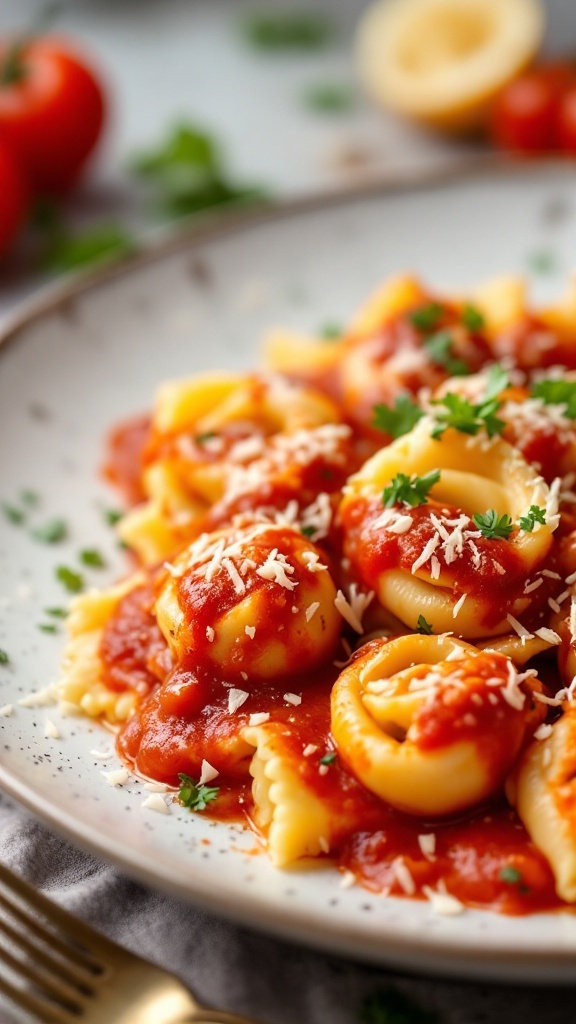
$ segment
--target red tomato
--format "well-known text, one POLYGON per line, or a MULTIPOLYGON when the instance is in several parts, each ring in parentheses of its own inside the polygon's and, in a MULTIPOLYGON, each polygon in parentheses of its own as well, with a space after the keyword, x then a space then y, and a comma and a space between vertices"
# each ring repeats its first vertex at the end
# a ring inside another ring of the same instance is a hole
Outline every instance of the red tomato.
POLYGON ((573 70, 566 64, 550 64, 528 72, 508 84, 496 99, 492 117, 492 135, 498 145, 508 150, 527 153, 549 152, 557 148, 559 142, 557 124, 558 110, 564 94, 576 81, 573 70))
POLYGON ((15 237, 23 223, 28 211, 29 201, 29 191, 26 181, 25 174, 15 156, 8 147, 0 142, 0 255, 6 250, 15 237))
MULTIPOLYGON (((25 44, 19 63, 19 75, 8 82, 2 83, 0 70, 0 138, 6 140, 19 156, 28 173, 33 188, 40 193, 59 193, 67 190, 76 181, 101 132, 105 109, 103 91, 98 79, 82 59, 62 40, 46 37, 33 40, 25 44)), ((4 45, 0 54, 0 69, 10 48, 4 45)))
POLYGON ((559 143, 562 150, 567 153, 576 154, 576 84, 572 88, 568 89, 562 98, 558 112, 557 118, 559 143))

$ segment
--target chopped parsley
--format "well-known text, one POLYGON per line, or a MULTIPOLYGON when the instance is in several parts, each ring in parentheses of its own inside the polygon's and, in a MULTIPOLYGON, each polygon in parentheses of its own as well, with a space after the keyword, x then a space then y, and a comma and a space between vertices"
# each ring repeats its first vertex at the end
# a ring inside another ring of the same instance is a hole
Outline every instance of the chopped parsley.
POLYGON ((274 13, 263 12, 250 15, 243 24, 243 33, 248 42, 256 49, 264 51, 303 50, 318 50, 325 46, 333 34, 333 23, 322 14, 303 10, 274 13))
POLYGON ((499 515, 495 509, 489 509, 485 514, 474 513, 473 520, 475 524, 485 537, 489 539, 507 539, 512 532, 514 527, 511 517, 506 513, 499 515))
POLYGON ((8 654, 4 649, 0 649, 0 665, 5 665, 9 664, 10 659, 8 654))
POLYGON ((474 404, 461 395, 449 392, 443 398, 432 403, 436 408, 434 415, 437 422, 430 435, 435 439, 440 439, 445 431, 450 427, 460 432, 475 436, 481 429, 485 429, 489 438, 502 433, 507 424, 496 415, 502 404, 500 394, 509 384, 508 375, 497 363, 491 368, 487 378, 487 386, 484 400, 474 404))
POLYGON ((58 629, 57 625, 54 623, 42 623, 37 626, 39 630, 45 633, 53 634, 57 633, 58 629))
POLYGON ((25 513, 21 510, 14 506, 3 502, 2 507, 3 513, 6 519, 14 525, 22 525, 25 521, 25 513))
POLYGON ((548 274, 553 272, 556 266, 557 261, 553 252, 545 250, 538 250, 528 255, 526 261, 529 268, 534 274, 548 274))
POLYGON ((194 439, 196 444, 204 444, 205 442, 217 437, 217 433, 214 431, 207 431, 198 435, 194 439))
POLYGON ((22 503, 30 507, 34 507, 38 505, 40 498, 39 493, 31 489, 25 488, 20 493, 20 499, 22 503))
POLYGON ((310 525, 305 525, 300 527, 300 532, 304 537, 311 538, 317 533, 317 527, 310 525))
POLYGON ((463 308, 461 314, 461 321, 468 330, 472 332, 477 332, 482 330, 485 325, 485 319, 483 315, 476 307, 469 303, 466 303, 463 308))
POLYGON ((124 513, 122 511, 114 509, 104 509, 102 510, 105 521, 108 525, 113 526, 117 524, 123 516, 124 513))
POLYGON ((353 88, 345 83, 327 82, 310 85, 303 93, 303 100, 306 106, 311 110, 318 113, 337 114, 347 112, 354 105, 355 95, 353 88))
POLYGON ((70 593, 78 593, 84 589, 84 580, 81 574, 68 567, 61 565, 55 571, 56 577, 70 593))
POLYGON ((43 269, 58 272, 63 272, 114 258, 119 258, 133 255, 137 250, 137 245, 120 224, 112 221, 100 223, 81 233, 73 234, 63 228, 49 232, 42 261, 43 269))
POLYGON ((68 531, 66 522, 60 518, 50 520, 46 523, 32 530, 32 537, 38 542, 50 544, 58 543, 64 540, 67 536, 68 531))
POLYGON ((383 431, 395 439, 409 432, 424 415, 423 410, 407 395, 400 395, 395 399, 394 406, 390 407, 380 403, 374 407, 372 424, 375 428, 383 431))
POLYGON ((430 302, 420 306, 413 310, 408 314, 409 319, 413 326, 423 333, 427 333, 436 330, 440 323, 444 314, 443 307, 435 302, 430 302))
POLYGON ((209 803, 213 802, 217 798, 219 791, 219 787, 211 787, 204 785, 196 784, 191 777, 183 773, 179 773, 178 777, 180 781, 179 800, 187 808, 198 811, 203 811, 209 803))
POLYGON ((565 414, 568 418, 576 419, 576 382, 562 379, 549 379, 547 380, 542 380, 534 384, 531 390, 532 397, 541 399, 545 404, 566 405, 565 414))
POLYGON ((397 989, 387 988, 375 992, 365 999, 362 1004, 359 1018, 362 1024, 439 1024, 438 1015, 423 1010, 397 989))
POLYGON ((96 549, 85 549, 80 552, 79 558, 83 565, 93 568, 105 568, 106 563, 101 553, 96 549))
POLYGON ((523 877, 521 872, 515 867, 511 865, 506 865, 500 870, 499 875, 500 880, 512 885, 517 885, 523 883, 523 877))
POLYGON ((155 205, 160 212, 172 217, 188 216, 204 210, 228 204, 261 201, 267 198, 263 190, 234 181, 228 171, 218 145, 212 135, 195 125, 181 123, 174 126, 158 146, 137 155, 131 162, 132 172, 149 186, 155 205))
POLYGON ((383 500, 385 507, 390 508, 397 504, 403 504, 414 507, 427 503, 427 497, 429 490, 440 480, 440 470, 436 469, 421 477, 414 475, 410 477, 400 472, 394 477, 389 486, 383 490, 383 500))
POLYGON ((424 635, 431 635, 433 632, 433 626, 425 618, 421 613, 418 618, 416 627, 415 632, 424 635))
POLYGON ((51 607, 44 609, 44 613, 49 616, 56 618, 63 619, 67 617, 68 612, 66 608, 60 607, 51 607))
POLYGON ((453 337, 449 330, 441 330, 430 335, 424 343, 424 350, 430 360, 435 364, 444 367, 451 376, 464 376, 469 374, 470 370, 466 363, 459 359, 454 357, 452 353, 454 341, 453 337))
POLYGON ((319 763, 322 765, 330 765, 334 763, 337 756, 336 752, 328 752, 319 759, 319 763))
POLYGON ((533 504, 530 507, 528 513, 524 516, 519 517, 519 524, 522 530, 528 532, 532 532, 536 523, 544 525, 546 524, 546 509, 533 504))
POLYGON ((326 341, 331 341, 340 339, 345 333, 343 328, 341 325, 334 322, 328 322, 320 327, 317 336, 326 341))

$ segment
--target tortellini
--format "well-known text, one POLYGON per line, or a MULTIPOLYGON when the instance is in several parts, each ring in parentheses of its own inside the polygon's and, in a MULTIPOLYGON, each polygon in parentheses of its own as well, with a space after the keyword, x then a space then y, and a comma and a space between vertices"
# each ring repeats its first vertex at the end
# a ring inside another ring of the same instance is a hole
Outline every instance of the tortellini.
POLYGON ((510 632, 509 614, 517 618, 532 602, 532 595, 525 592, 525 583, 543 564, 552 543, 552 533, 558 523, 557 498, 519 453, 499 437, 489 439, 482 432, 473 437, 449 428, 438 438, 431 436, 432 425, 426 416, 413 430, 373 456, 348 482, 340 510, 345 532, 345 549, 364 582, 376 591, 382 605, 414 629, 420 613, 437 633, 453 630, 468 639, 510 632), (385 509, 382 494, 398 474, 422 476, 436 472, 440 473, 426 500, 414 508, 399 504, 385 509), (515 527, 507 539, 486 539, 471 517, 489 509, 510 517, 515 527), (533 504, 546 509, 546 525, 537 523, 531 532, 520 530, 517 523, 533 504))
POLYGON ((512 662, 500 654, 480 653, 472 646, 453 638, 413 635, 371 644, 364 656, 361 652, 336 680, 331 697, 331 728, 340 755, 365 786, 383 800, 402 811, 421 816, 440 816, 474 806, 497 790, 516 758, 528 729, 533 729, 544 714, 542 707, 531 710, 531 693, 542 688, 530 671, 520 676, 512 662))
POLYGON ((203 536, 186 549, 168 566, 156 600, 156 618, 176 659, 196 653, 223 670, 227 677, 242 675, 254 679, 270 679, 306 670, 324 661, 334 653, 341 631, 341 618, 335 604, 337 593, 332 577, 318 550, 296 530, 264 523, 253 523, 241 529, 223 531, 203 536))

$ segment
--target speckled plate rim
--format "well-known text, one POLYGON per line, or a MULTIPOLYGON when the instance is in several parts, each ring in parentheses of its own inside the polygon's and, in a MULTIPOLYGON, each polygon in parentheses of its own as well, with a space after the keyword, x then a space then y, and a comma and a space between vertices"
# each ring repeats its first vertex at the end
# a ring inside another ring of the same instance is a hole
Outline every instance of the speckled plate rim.
MULTIPOLYGON (((87 851, 104 858, 151 887, 163 889, 210 912, 283 938, 346 956, 410 970, 470 978, 527 981, 546 984, 574 984, 576 961, 576 922, 568 946, 512 949, 507 939, 494 935, 480 945, 476 936, 468 942, 439 933, 397 934, 392 926, 382 925, 381 946, 362 928, 347 923, 334 932, 313 912, 286 904, 280 913, 252 890, 246 894, 223 886, 208 893, 188 875, 184 885, 158 869, 153 857, 101 834, 97 827, 49 804, 39 806, 34 789, 0 764, 0 785, 7 793, 58 832, 87 851)), ((312 195, 252 210, 205 216, 200 223, 169 230, 146 242, 135 256, 75 274, 48 285, 7 316, 0 332, 0 347, 17 339, 20 333, 49 313, 62 309, 86 291, 181 250, 193 250, 203 243, 248 231, 263 224, 356 201, 443 188, 452 183, 523 176, 538 176, 550 171, 556 174, 573 174, 573 164, 554 159, 529 163, 511 158, 486 157, 462 161, 455 169, 411 173, 402 179, 372 180, 358 187, 312 195)), ((560 914, 558 919, 575 920, 570 911, 560 914)), ((494 915, 486 911, 471 911, 490 920, 494 915)))

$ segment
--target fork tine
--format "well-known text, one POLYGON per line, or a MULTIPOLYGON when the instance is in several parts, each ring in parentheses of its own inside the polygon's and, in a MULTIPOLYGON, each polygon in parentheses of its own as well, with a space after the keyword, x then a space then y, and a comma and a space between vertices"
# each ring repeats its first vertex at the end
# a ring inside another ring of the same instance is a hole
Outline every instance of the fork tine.
POLYGON ((45 1024, 67 1024, 72 1021, 78 1021, 78 1016, 74 1017, 58 1009, 28 992, 12 984, 0 975, 0 992, 18 1006, 33 1015, 34 1019, 45 1024))
POLYGON ((82 1003, 66 985, 53 978, 49 978, 45 975, 41 976, 33 967, 26 962, 15 957, 7 949, 1 949, 0 954, 0 960, 12 971, 31 982, 41 994, 74 1014, 78 1015, 82 1010, 82 1003))
POLYGON ((10 895, 6 896, 0 893, 0 902, 5 906, 40 939, 46 939, 47 930, 38 925, 33 915, 40 913, 53 927, 57 927, 69 941, 72 940, 76 945, 69 945, 50 930, 49 937, 50 944, 66 959, 71 958, 80 966, 94 974, 102 973, 103 967, 95 950, 101 951, 107 949, 111 952, 117 952, 117 947, 91 928, 37 891, 20 877, 13 874, 0 863, 0 881, 10 895), (26 909, 13 902, 11 897, 14 892, 25 905, 26 909), (90 948, 91 943, 94 949, 90 948))
MULTIPOLYGON (((90 996, 94 994, 94 986, 88 983, 94 977, 77 969, 70 963, 65 963, 37 944, 30 941, 27 936, 17 931, 7 922, 0 919, 0 929, 17 949, 24 952, 31 959, 34 964, 56 976, 57 981, 61 981, 70 991, 70 998, 74 997, 74 989, 83 995, 90 996)), ((45 940, 49 942, 50 936, 46 932, 45 940)), ((0 958, 2 953, 0 949, 0 958)))

